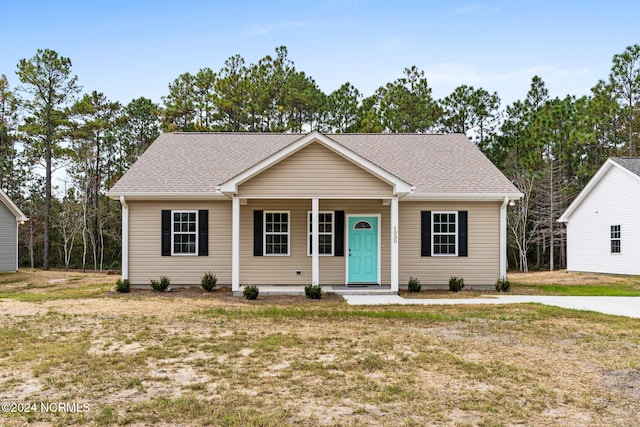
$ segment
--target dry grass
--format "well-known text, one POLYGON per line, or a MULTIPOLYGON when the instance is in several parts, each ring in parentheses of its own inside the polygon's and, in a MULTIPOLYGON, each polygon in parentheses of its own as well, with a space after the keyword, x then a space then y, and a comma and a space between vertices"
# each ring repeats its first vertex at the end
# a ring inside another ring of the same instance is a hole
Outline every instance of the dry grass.
POLYGON ((638 281, 638 277, 634 276, 604 275, 606 274, 589 273, 569 272, 565 270, 551 272, 547 271, 538 271, 526 273, 514 272, 510 272, 508 275, 509 280, 518 284, 551 284, 574 285, 596 285, 619 284, 634 284, 638 281))
MULTIPOLYGON (((420 425, 482 426, 505 425, 623 426, 640 424, 640 368, 637 356, 640 345, 640 320, 573 311, 535 305, 478 306, 349 307, 336 296, 315 302, 301 297, 261 297, 256 303, 233 297, 221 290, 208 294, 191 291, 155 295, 142 290, 128 295, 105 294, 101 297, 31 301, 0 299, 0 402, 86 402, 91 406, 87 413, 29 414, 1 414, 0 424, 12 426, 33 425, 229 425, 281 426, 286 425, 420 425)), ((102 277, 78 287, 101 285, 102 277)), ((0 275, 0 293, 10 284, 0 275)))

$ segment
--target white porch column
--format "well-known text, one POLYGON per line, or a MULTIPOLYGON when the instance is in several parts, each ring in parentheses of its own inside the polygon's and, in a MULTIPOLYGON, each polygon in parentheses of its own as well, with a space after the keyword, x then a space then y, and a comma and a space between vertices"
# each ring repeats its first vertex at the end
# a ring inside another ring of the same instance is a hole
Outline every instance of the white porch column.
POLYGON ((232 292, 239 292, 240 284, 240 199, 236 197, 233 197, 232 202, 232 292))
POLYGON ((507 266, 507 206, 509 202, 509 198, 505 197, 503 202, 500 208, 500 232, 499 236, 500 240, 499 270, 499 278, 502 279, 506 278, 507 266))
POLYGON ((122 257, 121 264, 122 280, 129 280, 128 272, 129 248, 128 250, 129 232, 129 209, 127 204, 125 200, 125 196, 120 196, 120 202, 122 206, 122 257))
POLYGON ((398 207, 399 201, 397 197, 391 199, 390 213, 391 231, 391 267, 390 271, 391 275, 391 292, 399 292, 399 266, 398 223, 398 207))
POLYGON ((319 279, 320 275, 319 266, 319 198, 313 198, 312 201, 312 270, 312 285, 319 285, 319 279))

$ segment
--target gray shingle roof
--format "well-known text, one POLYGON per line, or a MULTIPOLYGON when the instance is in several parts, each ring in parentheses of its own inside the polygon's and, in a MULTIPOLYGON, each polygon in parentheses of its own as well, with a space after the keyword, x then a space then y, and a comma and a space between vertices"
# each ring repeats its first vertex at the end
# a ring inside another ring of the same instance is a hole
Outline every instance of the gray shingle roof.
MULTIPOLYGON (((159 137, 109 192, 109 196, 128 195, 147 193, 215 193, 217 186, 304 136, 302 134, 250 133, 168 133, 159 137)), ((415 194, 447 194, 452 193, 467 194, 476 193, 513 195, 519 193, 508 179, 493 165, 467 137, 461 134, 325 134, 331 139, 415 187, 415 194)))
POLYGON ((640 157, 612 157, 611 160, 633 173, 640 176, 640 157))

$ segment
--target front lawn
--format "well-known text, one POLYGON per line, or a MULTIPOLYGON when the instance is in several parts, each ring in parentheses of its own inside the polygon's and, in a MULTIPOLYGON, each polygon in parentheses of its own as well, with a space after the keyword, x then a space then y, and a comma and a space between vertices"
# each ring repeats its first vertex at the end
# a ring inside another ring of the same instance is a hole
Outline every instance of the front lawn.
MULTIPOLYGON (((261 297, 256 302, 230 297, 230 291, 219 289, 205 296, 196 293, 154 294, 144 292, 86 297, 84 288, 101 285, 97 282, 79 285, 77 294, 67 289, 67 298, 41 299, 37 302, 14 299, 0 299, 0 402, 57 402, 86 404, 87 411, 44 413, 1 413, 0 425, 18 426, 33 423, 60 425, 183 425, 187 426, 386 425, 481 425, 638 425, 640 421, 640 370, 637 357, 640 345, 640 320, 536 305, 462 306, 351 307, 335 296, 318 302, 299 297, 261 297)), ((0 283, 0 297, 8 285, 0 283)))

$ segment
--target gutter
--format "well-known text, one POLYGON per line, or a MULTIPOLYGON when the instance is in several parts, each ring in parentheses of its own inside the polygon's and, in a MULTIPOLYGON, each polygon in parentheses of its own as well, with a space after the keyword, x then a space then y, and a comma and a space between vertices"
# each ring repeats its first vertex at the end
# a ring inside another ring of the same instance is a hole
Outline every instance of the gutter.
POLYGON ((500 267, 499 279, 506 279, 507 267, 507 207, 510 200, 508 196, 505 196, 502 204, 500 208, 500 231, 499 235, 500 243, 500 251, 499 262, 500 267))

